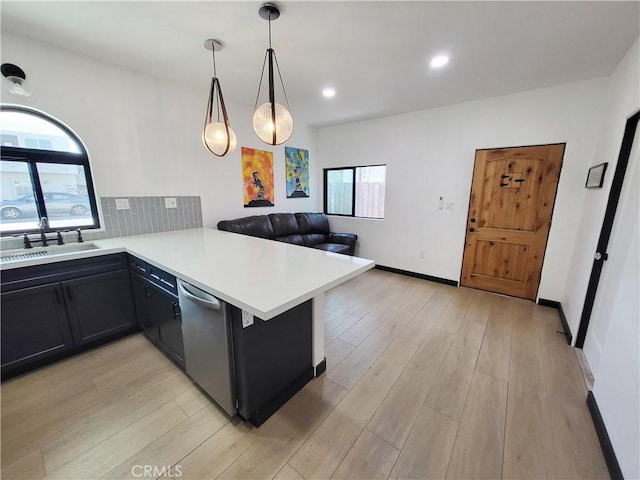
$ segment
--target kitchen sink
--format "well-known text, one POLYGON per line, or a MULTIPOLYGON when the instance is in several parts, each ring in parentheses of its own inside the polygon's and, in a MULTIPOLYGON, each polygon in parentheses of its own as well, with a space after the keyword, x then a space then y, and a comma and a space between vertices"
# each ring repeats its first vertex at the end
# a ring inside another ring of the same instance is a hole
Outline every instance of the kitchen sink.
POLYGON ((65 255, 99 249, 100 247, 91 242, 84 242, 82 243, 77 243, 61 245, 53 245, 46 247, 34 247, 30 249, 19 249, 4 251, 0 257, 0 262, 4 263, 21 261, 65 255))

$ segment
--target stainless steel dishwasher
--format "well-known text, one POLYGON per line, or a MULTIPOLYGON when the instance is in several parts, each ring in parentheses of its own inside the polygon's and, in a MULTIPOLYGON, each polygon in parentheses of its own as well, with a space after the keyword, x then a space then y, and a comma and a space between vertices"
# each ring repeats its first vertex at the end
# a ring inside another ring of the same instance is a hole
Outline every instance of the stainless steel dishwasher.
POLYGON ((184 356, 186 373, 227 413, 232 416, 236 414, 236 394, 233 362, 230 314, 230 306, 212 295, 178 279, 178 290, 180 307, 182 314, 182 324, 184 347, 184 356))

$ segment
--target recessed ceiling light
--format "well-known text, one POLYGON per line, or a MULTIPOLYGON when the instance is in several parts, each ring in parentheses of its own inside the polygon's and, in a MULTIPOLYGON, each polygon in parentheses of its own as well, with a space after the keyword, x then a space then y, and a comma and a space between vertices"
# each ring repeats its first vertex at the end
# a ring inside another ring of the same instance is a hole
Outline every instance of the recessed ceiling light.
POLYGON ((326 88, 324 88, 322 92, 323 96, 329 98, 334 97, 336 93, 335 89, 328 87, 326 88))
POLYGON ((429 65, 433 68, 440 68, 444 66, 448 63, 449 59, 449 57, 445 55, 440 55, 433 57, 429 65))

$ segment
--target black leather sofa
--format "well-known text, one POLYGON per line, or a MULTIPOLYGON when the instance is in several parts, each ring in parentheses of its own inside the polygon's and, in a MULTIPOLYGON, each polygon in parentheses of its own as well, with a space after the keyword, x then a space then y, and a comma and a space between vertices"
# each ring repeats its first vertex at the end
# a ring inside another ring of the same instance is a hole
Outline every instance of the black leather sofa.
POLYGON ((225 220, 218 222, 217 227, 220 230, 273 240, 300 245, 342 254, 354 255, 357 235, 346 233, 337 233, 331 232, 327 216, 322 213, 275 213, 267 215, 250 216, 231 220, 225 220))

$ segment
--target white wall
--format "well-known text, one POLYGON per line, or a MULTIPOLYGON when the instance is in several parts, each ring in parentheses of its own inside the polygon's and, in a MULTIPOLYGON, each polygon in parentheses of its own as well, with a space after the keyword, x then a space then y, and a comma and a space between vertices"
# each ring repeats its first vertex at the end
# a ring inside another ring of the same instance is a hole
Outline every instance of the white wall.
MULTIPOLYGON (((210 78, 202 78, 202 88, 197 90, 47 45, 19 35, 2 32, 2 61, 17 64, 25 70, 33 92, 31 98, 6 94, 1 97, 2 102, 31 106, 54 116, 75 131, 84 142, 89 152, 96 189, 99 196, 200 195, 202 199, 204 226, 214 227, 219 219, 283 211, 317 211, 321 192, 312 188, 309 199, 287 199, 285 191, 284 146, 271 147, 260 142, 253 132, 251 125, 252 107, 228 101, 227 106, 232 126, 238 137, 238 149, 229 156, 220 159, 208 153, 202 144, 201 133, 205 115, 210 78), (241 145, 274 152, 275 208, 243 208, 241 145)), ((294 133, 286 145, 310 150, 310 181, 315 185, 317 173, 315 131, 297 123, 294 133)), ((211 60, 203 49, 203 63, 211 60)))
MULTIPOLYGON (((640 200, 640 131, 636 130, 635 139, 624 182, 608 249, 609 259, 604 265, 584 346, 584 352, 595 378, 593 391, 625 478, 640 478, 640 362, 640 262, 639 258, 640 200)), ((575 306, 576 311, 581 311, 595 248, 602 224, 607 201, 627 118, 640 110, 640 45, 638 40, 611 76, 611 91, 606 126, 598 147, 599 158, 610 162, 607 181, 604 188, 588 199, 579 230, 589 241, 576 246, 572 263, 571 279, 579 280, 568 286, 567 304, 575 306)))
MULTIPOLYGON (((595 381, 593 391, 625 478, 632 479, 640 478, 640 392, 640 308, 639 211, 640 162, 637 147, 625 180, 628 187, 622 200, 625 204, 616 217, 616 224, 609 250, 611 259, 606 264, 598 289, 597 298, 584 348, 586 357, 593 369, 595 381)), ((640 132, 636 132, 636 142, 640 142, 640 132)))
POLYGON ((608 80, 602 78, 587 81, 364 122, 320 129, 318 135, 318 148, 322 167, 376 164, 387 164, 387 188, 384 220, 374 220, 331 217, 335 230, 358 233, 361 239, 359 255, 370 258, 383 265, 454 280, 460 278, 470 187, 476 149, 556 143, 567 143, 539 293, 540 298, 560 301, 565 287, 569 259, 576 239, 575 234, 585 193, 584 184, 588 166, 593 164, 595 141, 602 126, 608 80), (455 211, 438 210, 439 196, 455 204, 455 211), (420 250, 425 252, 425 259, 419 259, 420 250))
MULTIPOLYGON (((604 215, 627 118, 634 114, 640 107, 640 83, 638 65, 640 55, 637 40, 611 77, 611 82, 607 100, 607 109, 602 131, 599 136, 594 163, 609 162, 607 175, 602 189, 589 190, 584 199, 584 206, 577 231, 581 242, 576 245, 571 261, 566 292, 562 302, 570 326, 575 336, 578 328, 586 291, 604 215)), ((591 362, 596 362, 595 353, 592 349, 591 362)))

